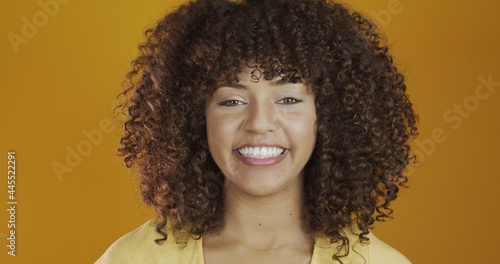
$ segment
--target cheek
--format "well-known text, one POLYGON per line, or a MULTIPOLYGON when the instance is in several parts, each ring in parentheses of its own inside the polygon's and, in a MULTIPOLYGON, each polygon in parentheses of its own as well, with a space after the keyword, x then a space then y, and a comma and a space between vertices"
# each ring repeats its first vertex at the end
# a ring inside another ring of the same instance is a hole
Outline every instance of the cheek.
POLYGON ((314 141, 314 143, 316 139, 317 127, 317 117, 315 111, 305 111, 291 120, 293 121, 289 123, 290 125, 289 127, 294 134, 299 137, 303 140, 308 141, 314 141))
POLYGON ((303 140, 308 141, 315 141, 316 137, 316 133, 317 129, 316 124, 316 116, 311 116, 307 117, 304 117, 295 124, 294 129, 296 132, 297 130, 297 136, 300 136, 303 140))
POLYGON ((224 117, 220 115, 213 114, 211 115, 207 115, 207 138, 212 155, 216 152, 225 147, 230 147, 232 144, 232 139, 234 136, 234 126, 230 119, 224 117))

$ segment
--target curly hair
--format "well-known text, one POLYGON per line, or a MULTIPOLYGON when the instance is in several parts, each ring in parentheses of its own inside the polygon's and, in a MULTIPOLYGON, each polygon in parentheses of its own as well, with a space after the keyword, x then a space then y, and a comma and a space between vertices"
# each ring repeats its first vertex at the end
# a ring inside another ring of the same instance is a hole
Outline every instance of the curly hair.
POLYGON ((155 241, 160 244, 168 238, 163 230, 168 220, 172 221, 174 230, 185 230, 198 239, 205 233, 221 227, 223 206, 222 192, 224 177, 211 157, 207 141, 205 114, 205 105, 214 88, 214 84, 223 81, 238 81, 237 75, 248 62, 256 63, 263 71, 263 76, 268 80, 277 76, 294 81, 298 74, 314 92, 317 116, 317 139, 313 153, 305 168, 304 187, 304 221, 308 231, 325 233, 332 243, 341 243, 333 259, 340 258, 344 248, 349 250, 349 241, 342 231, 347 226, 356 225, 362 233, 358 235, 362 242, 368 241, 367 235, 375 220, 384 221, 392 212, 389 206, 407 180, 404 170, 406 166, 415 161, 415 155, 410 151, 409 140, 418 135, 416 124, 418 120, 407 94, 403 75, 398 71, 376 26, 356 12, 352 13, 341 4, 322 0, 244 0, 236 2, 225 0, 199 0, 182 5, 159 21, 155 27, 145 31, 145 43, 139 45, 140 54, 132 63, 132 70, 127 74, 123 92, 118 97, 123 99, 119 107, 126 116, 118 156, 124 156, 126 166, 137 168, 140 179, 140 190, 145 203, 154 207, 159 219, 156 230, 164 237, 155 241))

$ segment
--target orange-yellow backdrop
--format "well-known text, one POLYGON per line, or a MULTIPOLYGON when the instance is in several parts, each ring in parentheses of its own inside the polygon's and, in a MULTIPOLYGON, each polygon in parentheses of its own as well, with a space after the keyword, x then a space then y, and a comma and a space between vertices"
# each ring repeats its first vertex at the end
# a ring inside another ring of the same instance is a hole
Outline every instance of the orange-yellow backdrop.
MULTIPOLYGON (((105 1, 31 0, 31 1, 0 1, 1 113, 2 117, 0 159, 6 176, 8 151, 15 151, 17 164, 16 257, 7 255, 7 177, 1 181, 0 253, 0 263, 93 263, 112 242, 153 216, 151 211, 141 205, 135 184, 115 154, 120 131, 111 123, 113 119, 110 109, 131 60, 137 53, 136 45, 142 41, 142 31, 178 3, 166 0, 144 1, 105 1), (59 177, 52 167, 60 165, 59 177), (46 7, 42 3, 58 3, 46 7), (81 152, 76 158, 75 149, 81 152)), ((406 74, 410 95, 420 116, 420 139, 416 144, 423 163, 411 172, 410 188, 402 191, 400 197, 394 204, 394 220, 376 225, 375 233, 416 263, 492 263, 496 261, 500 195, 499 186, 500 140, 500 41, 498 21, 499 2, 492 0, 477 1, 383 0, 370 1, 346 0, 349 5, 377 21, 388 39, 399 66, 406 74)))

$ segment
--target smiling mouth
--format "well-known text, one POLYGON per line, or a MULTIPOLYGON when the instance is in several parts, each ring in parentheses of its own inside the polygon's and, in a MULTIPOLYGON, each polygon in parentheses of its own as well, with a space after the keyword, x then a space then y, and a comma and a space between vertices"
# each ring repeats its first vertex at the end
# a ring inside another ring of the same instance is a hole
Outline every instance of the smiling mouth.
POLYGON ((285 149, 277 147, 243 147, 238 149, 237 148, 238 153, 243 156, 246 157, 261 159, 271 158, 273 157, 277 157, 281 155, 285 152, 285 149))

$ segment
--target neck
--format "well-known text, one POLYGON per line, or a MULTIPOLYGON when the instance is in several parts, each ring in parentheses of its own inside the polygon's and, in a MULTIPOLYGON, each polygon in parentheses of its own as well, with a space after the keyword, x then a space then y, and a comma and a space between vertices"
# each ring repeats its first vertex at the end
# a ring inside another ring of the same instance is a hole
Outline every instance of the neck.
POLYGON ((229 240, 242 241, 247 244, 257 247, 268 248, 280 247, 289 244, 293 241, 301 243, 305 241, 311 242, 311 235, 305 232, 301 218, 303 205, 302 196, 303 191, 302 186, 302 176, 299 180, 273 195, 258 197, 239 191, 235 186, 230 183, 226 186, 224 197, 225 203, 224 223, 219 236, 224 237, 229 240))

